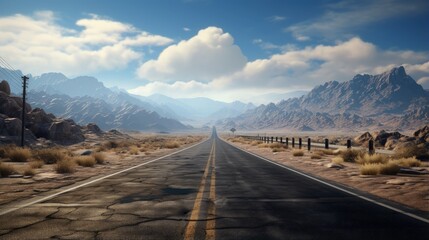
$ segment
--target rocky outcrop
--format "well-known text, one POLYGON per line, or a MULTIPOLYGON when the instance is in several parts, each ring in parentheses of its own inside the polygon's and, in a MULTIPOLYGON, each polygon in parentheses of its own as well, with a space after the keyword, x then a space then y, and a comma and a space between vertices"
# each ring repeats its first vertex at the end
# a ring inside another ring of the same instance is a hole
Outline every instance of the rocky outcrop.
MULTIPOLYGON (((31 105, 26 105, 25 126, 25 139, 27 143, 33 143, 38 138, 42 138, 47 139, 59 144, 74 144, 85 140, 81 127, 72 120, 68 119, 57 118, 52 114, 47 114, 43 109, 39 108, 31 109, 31 105)), ((10 96, 9 86, 6 81, 2 81, 0 85, 0 143, 18 143, 20 140, 22 124, 21 118, 22 114, 22 100, 20 97, 10 96)), ((90 128, 97 131, 98 126, 94 125, 90 128)))
POLYGON ((8 95, 12 94, 11 93, 11 90, 9 85, 7 81, 3 80, 0 83, 0 92, 2 92, 8 95))
POLYGON ((405 136, 401 134, 398 132, 387 132, 383 130, 381 130, 381 131, 374 134, 374 141, 377 147, 378 146, 385 146, 388 141, 390 141, 390 145, 391 144, 405 136))
POLYGON ((420 142, 429 142, 429 125, 427 125, 414 132, 413 136, 420 142))
POLYGON ((374 139, 372 135, 368 132, 366 132, 362 134, 354 139, 355 140, 353 141, 359 145, 367 145, 369 141, 369 140, 373 140, 374 139))

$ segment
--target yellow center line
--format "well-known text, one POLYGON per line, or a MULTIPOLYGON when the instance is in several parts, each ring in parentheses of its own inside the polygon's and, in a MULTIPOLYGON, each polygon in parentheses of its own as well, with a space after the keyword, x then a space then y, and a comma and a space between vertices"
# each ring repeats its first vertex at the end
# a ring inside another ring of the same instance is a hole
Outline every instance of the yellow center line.
POLYGON ((208 220, 206 226, 206 239, 209 240, 214 240, 215 238, 215 234, 216 218, 215 220, 216 214, 216 208, 215 204, 216 196, 216 181, 215 160, 215 151, 216 147, 214 142, 214 149, 212 161, 212 168, 211 175, 209 200, 208 217, 207 215, 208 220))
POLYGON ((185 231, 184 238, 185 239, 187 240, 194 239, 196 228, 197 222, 199 219, 201 204, 201 203, 203 199, 203 195, 209 171, 210 164, 213 158, 215 144, 213 142, 212 147, 210 153, 201 182, 199 188, 194 204, 188 224, 185 231))

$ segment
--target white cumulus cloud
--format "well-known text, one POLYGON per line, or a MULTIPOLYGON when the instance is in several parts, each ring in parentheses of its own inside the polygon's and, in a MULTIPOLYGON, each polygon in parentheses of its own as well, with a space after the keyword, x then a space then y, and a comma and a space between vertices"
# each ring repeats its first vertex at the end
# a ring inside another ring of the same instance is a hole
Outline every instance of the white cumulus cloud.
POLYGON ((215 27, 209 27, 199 31, 197 35, 188 40, 184 40, 163 50, 157 59, 145 62, 137 71, 139 77, 152 81, 160 81, 169 83, 173 83, 177 81, 187 82, 191 81, 208 82, 217 77, 235 72, 241 70, 247 61, 245 57, 238 46, 234 44, 234 38, 228 33, 224 33, 222 29, 215 27))
POLYGON ((137 46, 162 46, 172 43, 173 40, 163 36, 151 34, 140 30, 129 24, 107 19, 94 15, 76 21, 76 29, 66 28, 58 24, 56 15, 51 11, 40 11, 31 16, 17 14, 10 16, 0 17, 0 54, 16 68, 35 75, 45 72, 58 71, 70 75, 85 74, 126 67, 130 62, 142 59, 143 53, 134 49, 137 46))

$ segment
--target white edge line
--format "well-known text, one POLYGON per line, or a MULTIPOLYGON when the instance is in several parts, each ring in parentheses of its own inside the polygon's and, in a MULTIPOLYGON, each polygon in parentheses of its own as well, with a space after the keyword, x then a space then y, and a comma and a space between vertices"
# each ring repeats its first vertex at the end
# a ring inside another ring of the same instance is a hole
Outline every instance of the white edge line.
POLYGON ((370 202, 386 208, 413 218, 424 222, 429 224, 429 219, 424 218, 416 215, 385 204, 369 198, 353 192, 332 184, 306 174, 288 167, 282 164, 278 163, 266 158, 253 153, 239 147, 233 145, 220 138, 218 139, 220 139, 224 142, 240 150, 256 157, 262 160, 266 161, 270 163, 286 169, 293 172, 313 180, 331 187, 359 198, 370 202))
POLYGON ((137 165, 117 172, 110 174, 76 186, 72 187, 51 195, 42 198, 25 204, 19 206, 13 207, 12 208, 2 212, 0 212, 0 216, 4 215, 11 212, 27 207, 32 205, 38 203, 48 200, 57 196, 77 189, 94 183, 105 179, 134 169, 165 158, 169 157, 173 155, 189 149, 204 143, 210 140, 212 138, 210 138, 198 143, 188 147, 172 153, 163 156, 143 163, 137 165))

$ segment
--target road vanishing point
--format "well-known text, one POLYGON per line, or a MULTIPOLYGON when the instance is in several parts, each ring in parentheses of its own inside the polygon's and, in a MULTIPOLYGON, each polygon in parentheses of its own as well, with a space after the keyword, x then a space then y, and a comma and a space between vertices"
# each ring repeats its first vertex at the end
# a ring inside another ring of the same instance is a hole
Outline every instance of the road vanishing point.
POLYGON ((236 148, 219 138, 214 129, 211 138, 199 144, 164 157, 148 161, 126 170, 106 176, 48 195, 44 195, 8 209, 0 209, 0 239, 217 239, 366 239, 429 239, 429 222, 427 214, 330 182, 313 177, 236 148))

